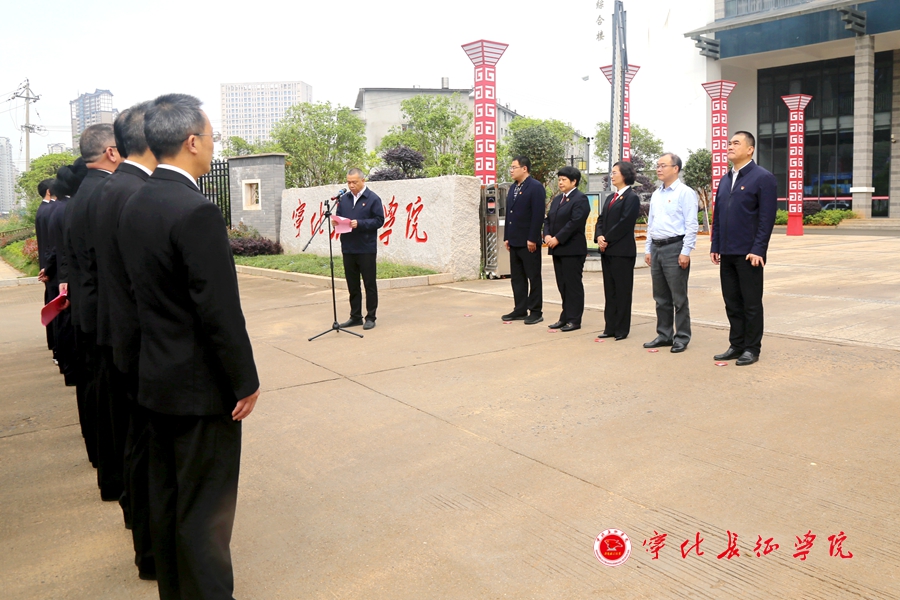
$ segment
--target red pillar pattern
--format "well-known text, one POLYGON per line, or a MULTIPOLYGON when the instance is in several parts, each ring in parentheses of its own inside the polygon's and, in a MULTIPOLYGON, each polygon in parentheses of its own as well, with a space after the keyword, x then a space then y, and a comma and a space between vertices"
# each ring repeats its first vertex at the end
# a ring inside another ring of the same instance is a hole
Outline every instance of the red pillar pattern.
POLYGON ((482 184, 496 183, 496 152, 497 134, 496 65, 508 46, 502 43, 483 40, 479 40, 462 46, 475 67, 474 95, 475 93, 474 108, 475 176, 482 180, 482 184))
POLYGON ((728 107, 727 100, 737 83, 725 80, 718 80, 701 84, 711 99, 712 147, 711 151, 712 157, 712 204, 710 212, 712 214, 717 190, 720 180, 728 172, 728 165, 727 152, 729 139, 728 134, 728 107))
POLYGON ((805 126, 804 110, 813 97, 802 94, 795 94, 781 97, 789 109, 789 121, 788 146, 789 150, 788 165, 788 218, 787 235, 803 236, 803 212, 804 154, 805 126))
MULTIPOLYGON (((623 121, 623 143, 622 152, 623 160, 631 163, 630 128, 630 84, 640 68, 638 65, 633 65, 629 64, 626 74, 624 92, 623 121)), ((609 65, 600 69, 612 85, 613 65, 609 65)))

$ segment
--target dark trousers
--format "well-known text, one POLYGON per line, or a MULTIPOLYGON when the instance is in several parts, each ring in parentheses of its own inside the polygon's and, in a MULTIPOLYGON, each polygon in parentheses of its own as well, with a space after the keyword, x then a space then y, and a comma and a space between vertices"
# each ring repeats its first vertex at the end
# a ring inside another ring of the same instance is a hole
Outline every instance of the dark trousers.
POLYGON ((682 249, 682 243, 674 243, 661 246, 651 245, 651 269, 652 291, 656 306, 657 322, 657 332, 659 336, 685 344, 689 343, 691 338, 691 327, 688 294, 688 283, 690 267, 683 269, 678 265, 678 258, 682 249))
MULTIPOLYGON (((78 362, 76 348, 75 331, 71 321, 71 309, 65 309, 51 323, 55 332, 58 366, 60 372, 64 377, 66 386, 77 386, 78 374, 78 362)), ((79 402, 79 418, 82 419, 80 400, 79 402)), ((84 431, 82 427, 83 436, 84 431)))
POLYGON ((609 256, 605 253, 601 253, 601 260, 605 301, 604 312, 605 324, 604 333, 617 337, 627 337, 630 332, 633 292, 635 257, 609 256))
POLYGON ((230 545, 236 507, 241 445, 241 423, 232 420, 231 415, 201 416, 184 416, 166 415, 150 411, 149 487, 151 530, 160 600, 232 599, 234 587, 230 545))
POLYGON ((581 324, 584 310, 585 295, 582 277, 584 265, 586 259, 586 255, 574 256, 559 256, 553 255, 553 263, 557 286, 562 300, 562 309, 559 320, 563 323, 581 324))
MULTIPOLYGON (((48 349, 52 351, 54 358, 57 358, 55 324, 55 320, 46 326, 46 334, 48 349)), ((51 296, 51 287, 49 283, 45 283, 45 289, 44 298, 45 306, 51 300, 57 296, 51 296)))
MULTIPOLYGON (((97 442, 98 438, 97 421, 97 388, 98 366, 96 335, 75 328, 75 354, 74 359, 77 364, 75 381, 79 418, 89 460, 97 468, 98 460, 97 442)), ((98 485, 100 485, 99 472, 98 474, 98 485)))
POLYGON ((149 415, 147 410, 137 404, 137 388, 138 376, 136 371, 124 373, 127 403, 129 410, 128 432, 125 441, 125 450, 123 474, 124 487, 123 500, 123 509, 130 515, 132 536, 135 553, 135 563, 142 572, 153 573, 155 568, 150 527, 149 485, 149 415))
POLYGON ((125 512, 126 523, 130 520, 130 508, 128 500, 121 498, 125 490, 124 479, 125 446, 129 423, 130 401, 125 377, 116 367, 113 362, 113 351, 111 347, 97 346, 98 374, 96 388, 98 477, 102 499, 108 501, 119 500, 125 512))
POLYGON ((519 315, 525 315, 529 313, 533 315, 542 315, 542 292, 541 263, 542 259, 540 246, 535 252, 529 252, 528 247, 520 247, 510 246, 510 277, 514 300, 514 308, 513 313, 519 315))
POLYGON ((362 319, 362 298, 360 280, 361 275, 365 289, 366 301, 366 320, 375 321, 378 302, 378 296, 376 274, 376 252, 366 254, 343 254, 343 264, 349 293, 350 315, 351 319, 362 319))
POLYGON ((732 347, 745 351, 750 351, 756 354, 760 353, 764 326, 762 298, 763 294, 763 266, 753 267, 744 255, 720 255, 720 280, 726 311, 730 326, 729 340, 732 347))

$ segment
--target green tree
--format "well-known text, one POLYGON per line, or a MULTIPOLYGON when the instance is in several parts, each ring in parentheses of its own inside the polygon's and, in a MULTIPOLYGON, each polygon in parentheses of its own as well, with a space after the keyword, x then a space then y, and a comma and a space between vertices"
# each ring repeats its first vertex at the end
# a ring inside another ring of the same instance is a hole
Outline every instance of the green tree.
POLYGON ((566 164, 565 152, 567 144, 573 140, 574 132, 572 128, 557 120, 545 120, 526 118, 512 120, 509 125, 510 133, 507 139, 509 158, 519 155, 527 156, 532 164, 530 174, 543 184, 551 195, 556 171, 566 164))
MULTIPOLYGON (((662 140, 649 130, 633 122, 630 129, 632 155, 641 157, 647 165, 654 164, 658 157, 665 151, 662 140)), ((610 127, 608 120, 597 124, 595 149, 594 154, 601 165, 608 163, 609 155, 610 127)))
POLYGON ((703 148, 696 150, 688 150, 688 158, 684 165, 684 170, 682 176, 685 184, 692 188, 697 192, 704 215, 704 231, 709 231, 709 206, 712 190, 712 155, 709 150, 703 148))
POLYGON ((238 156, 245 156, 257 154, 276 153, 284 152, 278 143, 270 139, 257 142, 249 142, 238 136, 231 136, 223 144, 222 154, 227 157, 238 156))
POLYGON ((365 127, 363 121, 348 108, 340 106, 332 107, 331 102, 321 103, 303 103, 289 108, 284 119, 278 122, 272 130, 271 137, 286 154, 286 185, 296 187, 309 187, 342 182, 349 168, 366 168, 365 127))
POLYGON ((467 105, 456 93, 451 96, 438 96, 420 95, 401 101, 401 108, 406 124, 392 129, 380 142, 379 150, 383 151, 398 146, 405 146, 421 153, 424 158, 424 170, 426 177, 457 174, 474 175, 474 144, 471 131, 473 116, 467 105))
POLYGON ((21 218, 24 226, 33 226, 35 216, 42 199, 38 196, 37 187, 40 182, 49 178, 55 178, 57 170, 62 166, 73 163, 79 155, 68 152, 43 155, 31 161, 29 170, 21 174, 17 181, 17 194, 26 200, 25 211, 21 218))

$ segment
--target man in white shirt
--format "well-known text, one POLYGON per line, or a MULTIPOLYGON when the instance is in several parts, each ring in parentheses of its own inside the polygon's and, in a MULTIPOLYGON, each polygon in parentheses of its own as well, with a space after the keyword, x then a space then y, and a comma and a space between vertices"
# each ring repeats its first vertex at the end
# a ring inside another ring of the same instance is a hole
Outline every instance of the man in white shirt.
POLYGON ((666 153, 659 158, 656 167, 658 178, 663 185, 653 193, 651 198, 645 249, 645 261, 651 268, 652 287, 657 316, 657 338, 642 345, 646 348, 671 347, 671 353, 679 353, 685 350, 691 338, 690 312, 687 293, 690 268, 690 254, 695 246, 698 227, 698 197, 692 189, 680 181, 679 176, 682 169, 682 161, 676 154, 666 153))

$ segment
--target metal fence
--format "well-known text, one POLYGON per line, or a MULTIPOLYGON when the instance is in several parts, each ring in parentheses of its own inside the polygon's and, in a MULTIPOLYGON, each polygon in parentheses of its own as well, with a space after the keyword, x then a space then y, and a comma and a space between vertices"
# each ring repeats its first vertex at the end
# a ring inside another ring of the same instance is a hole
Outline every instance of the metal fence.
POLYGON ((227 160, 212 161, 211 168, 209 173, 199 178, 198 182, 201 192, 205 196, 219 207, 228 226, 231 227, 230 179, 229 174, 229 168, 227 160))

